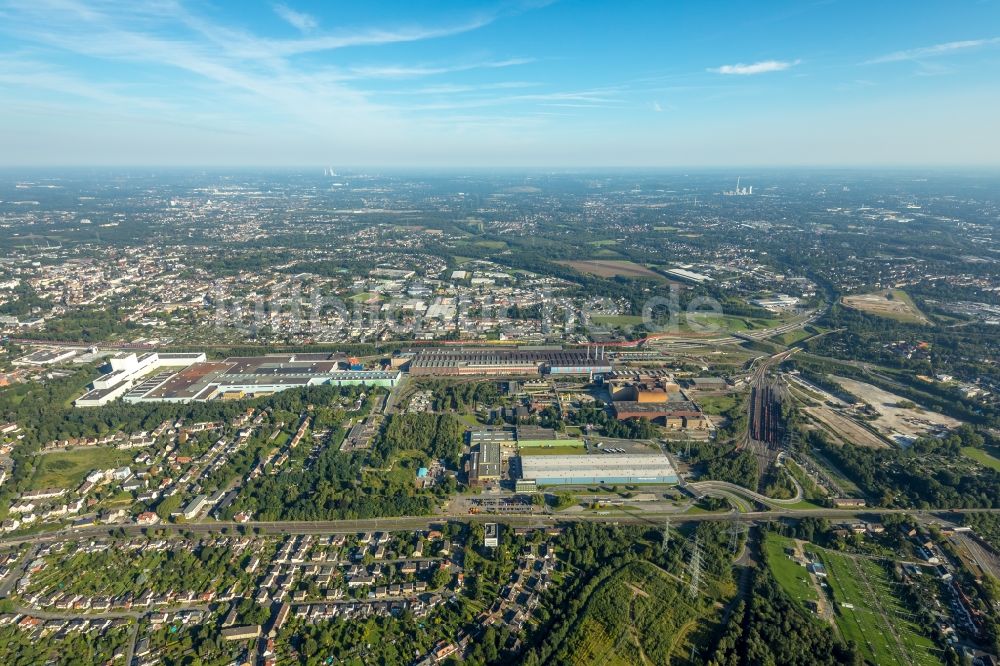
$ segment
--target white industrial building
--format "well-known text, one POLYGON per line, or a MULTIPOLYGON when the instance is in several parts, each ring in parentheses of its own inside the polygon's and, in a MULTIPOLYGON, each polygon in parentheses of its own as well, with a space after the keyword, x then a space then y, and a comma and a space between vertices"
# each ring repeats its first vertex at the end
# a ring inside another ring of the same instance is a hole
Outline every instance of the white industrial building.
POLYGON ((531 455, 521 456, 522 480, 533 481, 538 485, 573 485, 658 483, 665 484, 678 482, 677 474, 669 459, 663 454, 643 454, 546 455, 531 455))
POLYGON ((137 380, 161 368, 181 368, 206 360, 205 353, 163 353, 149 352, 141 355, 131 352, 123 352, 110 358, 108 364, 108 372, 94 380, 88 393, 74 401, 76 407, 91 407, 105 405, 124 395, 130 390, 137 380))

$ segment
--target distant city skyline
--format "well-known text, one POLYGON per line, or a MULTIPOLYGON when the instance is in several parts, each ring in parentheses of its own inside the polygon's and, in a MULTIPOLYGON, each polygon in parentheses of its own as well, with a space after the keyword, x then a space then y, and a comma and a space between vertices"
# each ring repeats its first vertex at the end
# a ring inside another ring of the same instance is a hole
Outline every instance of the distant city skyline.
POLYGON ((630 167, 1000 165, 1000 3, 996 2, 690 2, 398 2, 334 5, 318 2, 127 2, 116 0, 0 0, 0 166, 82 165, 416 167, 630 167))

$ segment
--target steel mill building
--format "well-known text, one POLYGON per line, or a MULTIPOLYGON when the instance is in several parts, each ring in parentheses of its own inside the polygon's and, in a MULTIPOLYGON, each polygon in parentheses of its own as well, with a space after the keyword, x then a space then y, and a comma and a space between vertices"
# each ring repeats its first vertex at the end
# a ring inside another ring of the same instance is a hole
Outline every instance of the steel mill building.
POLYGON ((595 350, 569 350, 546 348, 534 349, 521 347, 516 349, 462 348, 429 348, 407 352, 411 357, 408 364, 409 373, 414 376, 512 376, 535 375, 584 375, 609 373, 612 369, 610 362, 604 358, 604 354, 595 350))

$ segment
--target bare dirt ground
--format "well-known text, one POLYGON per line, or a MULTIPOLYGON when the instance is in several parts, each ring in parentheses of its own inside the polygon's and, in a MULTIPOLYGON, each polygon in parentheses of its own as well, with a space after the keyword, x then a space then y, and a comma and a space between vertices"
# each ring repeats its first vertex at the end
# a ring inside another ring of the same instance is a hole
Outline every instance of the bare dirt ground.
POLYGON ((877 436, 851 419, 838 413, 827 407, 806 407, 803 411, 825 425, 844 440, 852 444, 873 448, 889 448, 888 444, 877 436))
POLYGON ((918 408, 899 407, 898 404, 906 401, 906 399, 871 385, 851 379, 835 376, 831 377, 849 392, 874 408, 880 415, 872 422, 881 434, 892 439, 898 434, 910 437, 923 437, 937 428, 954 428, 962 424, 959 420, 931 411, 918 408))
POLYGON ((618 276, 648 278, 666 280, 663 276, 639 264, 626 260, 576 260, 556 262, 571 267, 578 271, 604 277, 613 277, 618 276))
POLYGON ((874 315, 904 321, 912 321, 926 324, 931 322, 919 310, 904 292, 897 290, 891 290, 865 294, 860 294, 843 297, 843 303, 847 306, 874 315), (887 297, 892 293, 892 298, 887 297))

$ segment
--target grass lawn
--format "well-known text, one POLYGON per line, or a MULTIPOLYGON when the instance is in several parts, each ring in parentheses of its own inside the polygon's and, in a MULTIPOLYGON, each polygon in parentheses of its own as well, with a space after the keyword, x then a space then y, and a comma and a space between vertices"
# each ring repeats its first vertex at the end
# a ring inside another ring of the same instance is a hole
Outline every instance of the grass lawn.
POLYGON ((728 395, 710 396, 704 396, 696 397, 696 402, 706 414, 719 415, 729 410, 737 405, 738 401, 741 397, 734 394, 726 394, 728 395))
POLYGON ((470 426, 470 427, 477 428, 482 426, 482 423, 478 419, 476 415, 472 413, 462 413, 458 414, 458 418, 464 423, 470 426))
POLYGON ((692 312, 686 314, 689 328, 710 326, 714 326, 727 331, 736 332, 751 331, 775 327, 784 323, 782 319, 772 318, 764 318, 744 317, 732 315, 718 315, 708 312, 704 313, 692 312))
POLYGON ((815 601, 819 598, 816 589, 810 580, 808 571, 785 553, 785 549, 794 549, 794 543, 792 539, 768 533, 764 543, 764 548, 767 554, 767 563, 776 580, 790 597, 800 602, 815 601))
POLYGON ((366 302, 374 296, 378 295, 373 293, 367 292, 363 292, 354 295, 349 298, 355 302, 362 303, 366 302))
MULTIPOLYGON (((682 313, 677 322, 676 331, 679 335, 700 334, 708 336, 727 333, 757 331, 763 329, 773 328, 787 322, 781 319, 769 318, 746 317, 731 315, 720 315, 707 311, 701 312, 682 313)), ((665 326, 669 327, 669 323, 664 322, 665 326)))
POLYGON ((807 500, 803 500, 792 504, 784 504, 778 505, 782 508, 788 508, 796 510, 803 510, 824 509, 829 508, 823 505, 815 503, 807 500))
POLYGON ((72 489, 79 485, 90 471, 120 467, 131 462, 134 452, 105 447, 89 447, 71 451, 41 454, 36 457, 37 466, 30 482, 30 489, 38 489, 54 487, 72 489))
POLYGON ((814 334, 801 328, 783 334, 773 339, 783 345, 789 346, 804 339, 809 337, 814 334))
POLYGON ((907 618, 911 615, 893 591, 892 583, 884 569, 877 562, 864 558, 854 558, 828 550, 816 548, 828 572, 828 583, 833 591, 836 624, 843 638, 855 642, 868 662, 884 665, 940 664, 934 654, 932 641, 920 633, 918 628, 907 618), (844 607, 845 602, 854 608, 844 607))
POLYGON ((985 466, 994 470, 1000 472, 1000 458, 996 457, 986 450, 972 447, 963 447, 961 450, 965 456, 974 460, 985 466))

